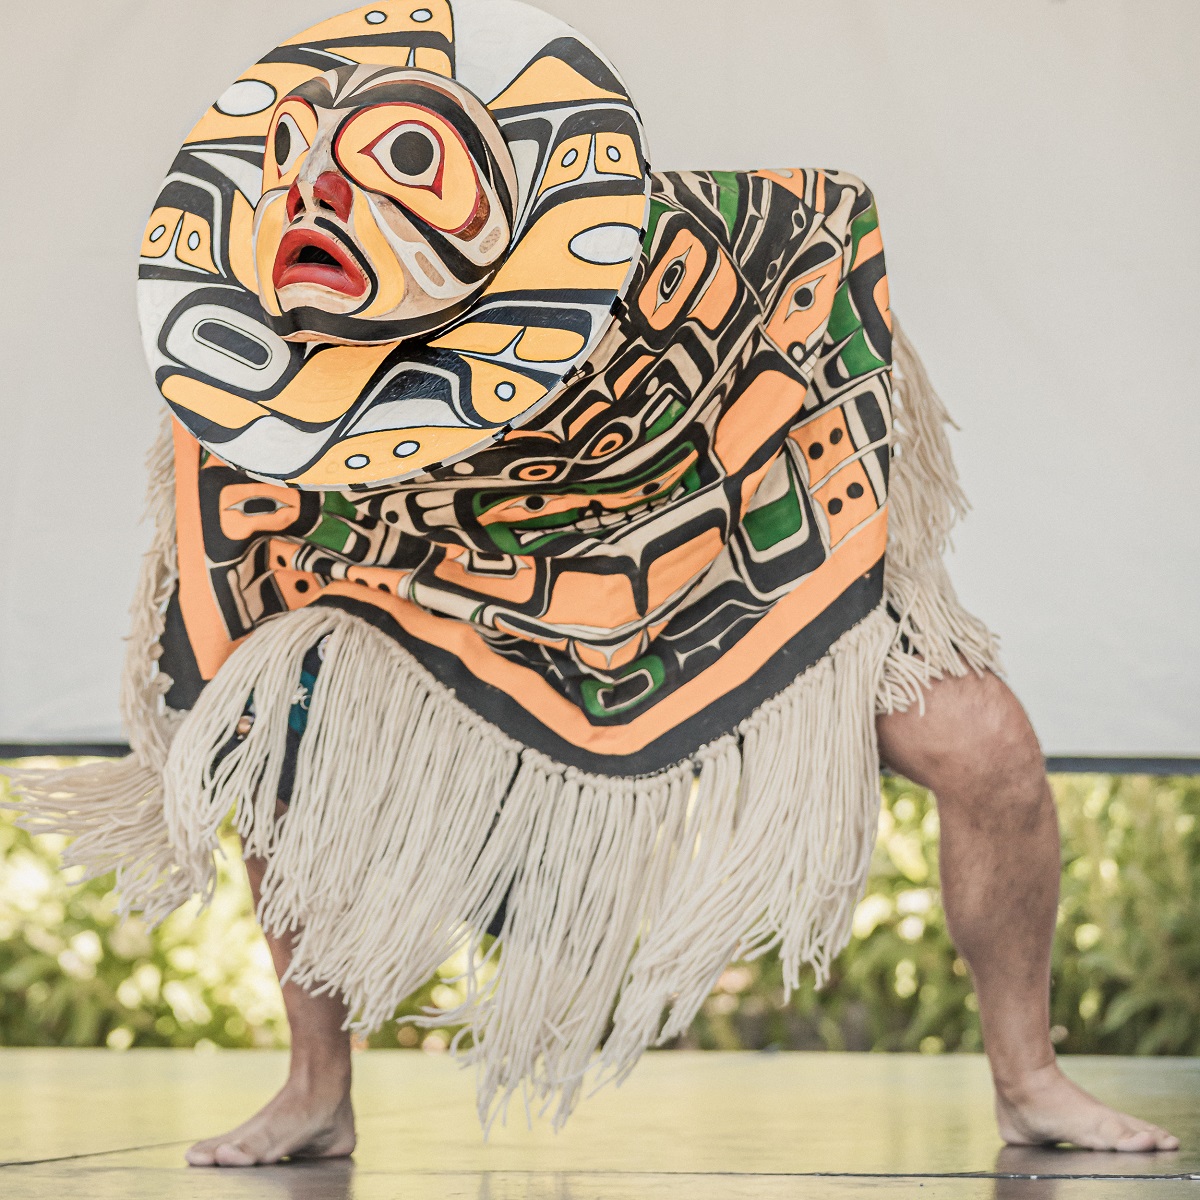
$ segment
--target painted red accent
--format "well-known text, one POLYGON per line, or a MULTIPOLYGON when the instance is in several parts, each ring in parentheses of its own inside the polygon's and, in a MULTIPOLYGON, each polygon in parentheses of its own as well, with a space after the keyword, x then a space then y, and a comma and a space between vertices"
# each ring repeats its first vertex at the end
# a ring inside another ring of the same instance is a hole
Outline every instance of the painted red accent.
POLYGON ((289 231, 282 238, 273 269, 273 284, 277 290, 292 284, 309 283, 320 285, 345 295, 356 298, 366 294, 369 281, 350 253, 335 239, 318 230, 303 228, 289 231), (338 265, 298 262, 299 255, 307 247, 317 247, 335 259, 338 265))
POLYGON ((321 174, 313 185, 313 195, 318 204, 323 203, 331 207, 343 222, 349 221, 353 204, 353 193, 349 183, 342 175, 327 170, 321 174))
POLYGON ((304 206, 303 199, 299 189, 298 184, 294 183, 289 190, 286 201, 286 210, 289 221, 295 220, 302 210, 304 206))

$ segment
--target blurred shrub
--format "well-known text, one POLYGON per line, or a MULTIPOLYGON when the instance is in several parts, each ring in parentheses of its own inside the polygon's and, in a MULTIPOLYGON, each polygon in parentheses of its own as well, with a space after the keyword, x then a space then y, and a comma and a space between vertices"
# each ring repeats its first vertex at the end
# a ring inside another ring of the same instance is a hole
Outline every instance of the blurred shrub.
POLYGON ((0 816, 0 1044, 32 1046, 193 1046, 204 1041, 231 1047, 275 1046, 287 1035, 282 1006, 266 946, 251 912, 236 844, 227 846, 216 897, 209 910, 197 916, 195 903, 173 914, 158 930, 150 932, 139 918, 117 921, 111 876, 74 888, 57 864, 65 840, 55 837, 32 838, 15 827, 10 813, 0 816))
POLYGON ((1197 1055, 1200 1045, 1200 778, 1167 782, 1135 777, 1119 781, 1082 777, 1060 785, 1065 867, 1055 971, 1057 993, 1052 1013, 1067 1033, 1062 1044, 1065 1049, 1096 1052, 1197 1055))
MULTIPOLYGON (((1200 779, 1158 779, 1141 776, 1078 775, 1053 778, 1062 827, 1064 869, 1053 965, 1052 1021, 1054 1038, 1063 1052, 1195 1055, 1200 1048, 1200 779)), ((981 1049, 978 1006, 965 963, 957 956, 948 937, 937 884, 938 821, 931 796, 903 779, 885 779, 884 806, 868 892, 856 911, 853 942, 835 964, 831 985, 819 994, 808 981, 784 1008, 779 964, 773 957, 729 969, 682 1044, 710 1048, 761 1047, 943 1051, 981 1049)))
MULTIPOLYGON (((215 904, 205 914, 183 909, 152 934, 137 918, 118 924, 107 879, 73 889, 57 866, 61 840, 29 837, 4 817, 0 819, 0 1045, 272 1046, 286 1042, 286 1026, 268 954, 255 924, 235 842, 228 842, 215 904)), ((1063 829, 1064 871, 1054 962, 1053 1033, 1063 1051, 1135 1054, 1200 1054, 1200 780, 1088 775, 1054 780, 1063 829)), ((853 941, 837 962, 831 986, 819 994, 807 981, 785 1007, 779 965, 773 955, 728 969, 681 1046, 721 1049, 754 1048, 916 1050, 928 1053, 981 1048, 977 1005, 968 974, 947 936, 937 883, 937 815, 929 795, 903 780, 888 778, 870 885, 855 915, 853 941)), ((405 1011, 454 1007, 461 998, 452 963, 405 1005, 405 1011)), ((389 1025, 370 1039, 371 1046, 445 1048, 454 1030, 427 1032, 389 1025)))

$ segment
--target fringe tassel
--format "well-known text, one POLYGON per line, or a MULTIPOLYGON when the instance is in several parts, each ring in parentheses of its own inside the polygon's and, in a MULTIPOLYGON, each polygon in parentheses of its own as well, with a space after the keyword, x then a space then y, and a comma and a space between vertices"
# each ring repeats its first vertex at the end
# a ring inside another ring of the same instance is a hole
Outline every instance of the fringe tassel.
POLYGON ((168 709, 162 699, 173 683, 158 667, 166 610, 178 578, 175 520, 173 435, 169 416, 164 416, 159 435, 146 460, 149 477, 146 515, 153 519, 155 532, 143 563, 131 610, 132 622, 121 683, 120 708, 133 753, 122 761, 90 763, 56 772, 18 771, 11 775, 25 815, 22 824, 35 833, 61 833, 74 839, 64 855, 64 865, 81 867, 87 880, 115 870, 121 913, 142 910, 150 923, 158 923, 191 897, 191 890, 179 869, 163 816, 162 773, 173 738, 183 716, 168 709))
POLYGON ((587 775, 521 746, 478 718, 392 640, 347 613, 318 606, 269 621, 233 654, 178 732, 164 771, 164 815, 182 877, 195 892, 211 891, 218 827, 231 808, 249 853, 268 858, 260 918, 273 933, 298 931, 290 977, 308 990, 340 992, 360 1033, 376 1028, 443 963, 465 952, 467 1000, 459 1010, 417 1018, 419 1025, 467 1025, 471 1045, 462 1056, 478 1066, 480 1119, 489 1124, 518 1090, 564 1123, 594 1067, 598 1082, 625 1076, 646 1047, 686 1030, 728 961, 780 946, 789 989, 807 961, 822 978, 846 939, 868 866, 879 802, 872 698, 892 636, 892 621, 878 611, 841 639, 830 656, 699 756, 653 776, 628 778, 587 775), (288 720, 304 655, 314 644, 324 647, 288 809, 276 812, 288 720), (480 966, 492 956, 484 937, 504 910, 498 970, 486 977, 480 966), (240 742, 234 731, 251 695, 256 721, 240 742), (599 1064, 592 1059, 612 1019, 599 1064))
POLYGON ((890 490, 889 534, 885 570, 885 598, 898 619, 893 643, 886 661, 875 706, 878 713, 905 711, 914 702, 924 711, 924 689, 935 679, 991 671, 1001 675, 998 641, 983 623, 966 611, 958 600, 943 560, 954 523, 970 510, 953 462, 946 426, 954 424, 936 392, 917 353, 899 325, 894 321, 894 374, 893 415, 896 426, 890 490))
POLYGON ((848 942, 853 911, 863 891, 875 838, 879 807, 878 754, 869 699, 876 686, 892 636, 891 620, 877 611, 837 642, 830 654, 742 724, 739 738, 725 738, 701 751, 698 792, 682 820, 682 829, 663 838, 668 868, 654 895, 602 1056, 605 1067, 618 1077, 626 1075, 644 1047, 685 1033, 728 962, 780 949, 786 995, 798 986, 803 965, 812 965, 820 985, 827 981, 830 963, 848 942))

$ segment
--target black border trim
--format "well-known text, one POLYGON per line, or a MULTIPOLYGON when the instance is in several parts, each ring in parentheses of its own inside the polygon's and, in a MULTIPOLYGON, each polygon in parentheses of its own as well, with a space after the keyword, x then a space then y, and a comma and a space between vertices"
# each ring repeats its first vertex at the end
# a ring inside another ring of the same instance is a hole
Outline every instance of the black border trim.
POLYGON ((86 757, 119 758, 124 757, 130 753, 130 747, 123 743, 0 743, 0 760, 6 760, 39 757, 86 757))
POLYGON ((699 748, 731 732, 759 706, 783 690, 827 653, 831 645, 878 607, 882 595, 883 567, 881 559, 845 589, 841 596, 788 641, 751 678, 727 692, 718 703, 705 708, 631 755, 598 755, 567 742, 542 723, 505 692, 476 678, 456 655, 405 631, 390 615, 377 606, 348 597, 326 596, 315 602, 351 613, 389 635, 473 712, 511 738, 563 764, 585 772, 624 778, 655 774, 693 756, 699 748))

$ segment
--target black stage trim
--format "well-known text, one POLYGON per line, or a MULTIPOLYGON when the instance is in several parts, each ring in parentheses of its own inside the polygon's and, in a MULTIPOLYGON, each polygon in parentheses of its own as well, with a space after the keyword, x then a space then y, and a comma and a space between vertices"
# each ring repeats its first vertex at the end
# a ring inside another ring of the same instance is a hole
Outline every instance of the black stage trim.
POLYGON ((1123 775, 1147 775, 1164 777, 1200 775, 1200 757, 1117 757, 1095 756, 1051 756, 1046 758, 1047 772, 1053 774, 1082 774, 1093 773, 1123 775))
MULTIPOLYGON (((1174 757, 1052 756, 1045 759, 1048 774, 1084 774, 1147 775, 1161 777, 1200 777, 1200 757, 1174 757)), ((74 757, 123 758, 132 751, 126 743, 53 743, 15 742, 0 744, 0 760, 16 760, 39 757, 74 757)))
POLYGON ((9 760, 42 757, 76 757, 123 758, 131 752, 130 745, 123 743, 21 743, 0 743, 0 760, 9 760))

